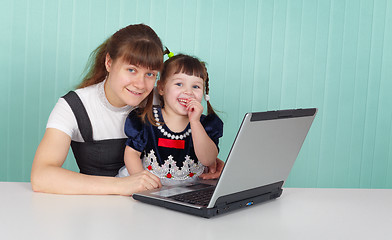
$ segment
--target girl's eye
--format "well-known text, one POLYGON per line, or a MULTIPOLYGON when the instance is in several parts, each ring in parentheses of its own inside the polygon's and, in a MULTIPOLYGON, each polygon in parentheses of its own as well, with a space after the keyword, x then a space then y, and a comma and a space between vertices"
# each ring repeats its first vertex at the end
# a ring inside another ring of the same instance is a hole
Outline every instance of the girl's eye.
POLYGON ((132 68, 128 69, 129 72, 134 73, 136 70, 132 68))
POLYGON ((179 86, 180 86, 181 88, 182 84, 183 83, 177 83, 174 85, 179 86))
POLYGON ((155 77, 155 74, 153 73, 147 73, 147 75, 146 73, 147 77, 155 77))
POLYGON ((196 85, 194 85, 193 88, 198 89, 200 89, 200 86, 196 85))

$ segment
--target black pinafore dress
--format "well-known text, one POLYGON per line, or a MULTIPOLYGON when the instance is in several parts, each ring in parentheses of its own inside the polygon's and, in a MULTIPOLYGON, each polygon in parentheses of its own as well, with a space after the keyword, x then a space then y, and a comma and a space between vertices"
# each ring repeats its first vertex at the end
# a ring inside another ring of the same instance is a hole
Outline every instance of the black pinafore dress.
POLYGON ((92 126, 86 110, 82 102, 79 97, 73 90, 64 95, 63 97, 71 108, 76 118, 79 129, 83 139, 86 142, 81 142, 71 141, 71 147, 78 166, 80 170, 80 173, 91 175, 104 176, 116 176, 119 170, 124 164, 124 154, 126 138, 116 139, 106 139, 97 141, 93 140, 93 135, 92 126))

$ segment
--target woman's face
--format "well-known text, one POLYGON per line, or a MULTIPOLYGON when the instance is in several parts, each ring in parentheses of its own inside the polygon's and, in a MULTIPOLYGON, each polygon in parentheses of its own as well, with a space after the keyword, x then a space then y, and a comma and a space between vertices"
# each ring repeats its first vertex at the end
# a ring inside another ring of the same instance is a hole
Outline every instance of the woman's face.
POLYGON ((139 105, 150 93, 153 90, 158 71, 147 69, 147 68, 130 64, 122 60, 121 58, 114 61, 107 54, 105 64, 106 68, 109 73, 105 86, 105 94, 110 104, 116 107, 122 107, 126 105, 133 106, 139 105))

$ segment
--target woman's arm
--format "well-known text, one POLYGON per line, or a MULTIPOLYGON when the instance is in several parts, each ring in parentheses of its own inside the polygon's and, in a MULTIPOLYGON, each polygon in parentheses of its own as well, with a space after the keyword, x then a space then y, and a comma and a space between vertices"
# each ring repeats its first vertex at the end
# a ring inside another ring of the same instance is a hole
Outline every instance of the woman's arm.
POLYGON ((140 157, 141 156, 141 152, 139 152, 128 146, 126 146, 124 155, 124 159, 125 165, 130 175, 144 171, 140 157))
POLYGON ((48 128, 45 133, 43 138, 37 149, 32 166, 31 179, 32 189, 37 192, 55 193, 62 194, 111 194, 130 195, 141 190, 157 188, 161 186, 159 179, 155 176, 147 171, 129 177, 121 178, 97 176, 92 176, 74 172, 63 168, 62 167, 69 150, 71 140, 69 136, 62 131, 52 128, 48 128))

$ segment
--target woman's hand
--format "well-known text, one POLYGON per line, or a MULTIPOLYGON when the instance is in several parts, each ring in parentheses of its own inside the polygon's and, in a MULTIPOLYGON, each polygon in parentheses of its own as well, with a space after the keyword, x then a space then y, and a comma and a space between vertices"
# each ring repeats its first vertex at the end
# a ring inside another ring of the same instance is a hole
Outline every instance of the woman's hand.
POLYGON ((75 172, 62 168, 64 162, 68 153, 71 139, 66 133, 56 129, 48 128, 36 152, 31 173, 31 180, 32 188, 35 192, 39 192, 63 194, 109 194, 132 195, 133 193, 149 189, 153 189, 161 187, 162 185, 158 177, 147 171, 140 172, 128 177, 121 178, 98 176, 88 175, 75 172))
POLYGON ((216 160, 216 164, 215 164, 212 166, 208 167, 208 172, 206 173, 201 174, 199 177, 203 179, 215 179, 219 178, 222 171, 225 163, 221 160, 218 157, 216 160))
POLYGON ((120 189, 119 191, 120 195, 130 196, 134 193, 139 192, 146 190, 150 190, 162 187, 162 185, 159 178, 153 174, 146 170, 143 171, 130 176, 121 178, 117 178, 120 182, 120 189))

